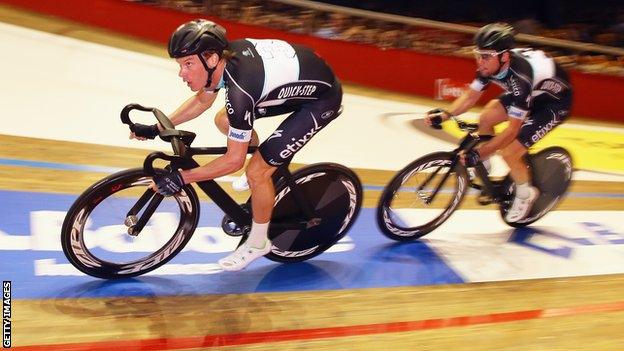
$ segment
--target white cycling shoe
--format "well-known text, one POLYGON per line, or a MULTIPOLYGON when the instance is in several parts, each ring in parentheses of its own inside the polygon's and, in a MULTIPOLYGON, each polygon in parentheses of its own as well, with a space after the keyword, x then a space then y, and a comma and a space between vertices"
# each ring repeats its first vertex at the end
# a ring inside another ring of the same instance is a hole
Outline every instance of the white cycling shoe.
POLYGON ((244 191, 249 190, 249 186, 246 175, 244 172, 243 174, 236 179, 232 181, 232 188, 236 191, 240 192, 244 191))
POLYGON ((218 261, 219 264, 224 271, 238 271, 243 269, 255 260, 269 253, 272 247, 271 242, 267 239, 263 248, 255 248, 251 246, 246 242, 244 243, 228 256, 218 261))
POLYGON ((505 217, 506 221, 511 222, 516 222, 526 217, 531 209, 535 200, 539 197, 540 191, 536 188, 531 186, 529 189, 529 197, 524 199, 520 198, 516 196, 511 207, 508 211, 505 217))

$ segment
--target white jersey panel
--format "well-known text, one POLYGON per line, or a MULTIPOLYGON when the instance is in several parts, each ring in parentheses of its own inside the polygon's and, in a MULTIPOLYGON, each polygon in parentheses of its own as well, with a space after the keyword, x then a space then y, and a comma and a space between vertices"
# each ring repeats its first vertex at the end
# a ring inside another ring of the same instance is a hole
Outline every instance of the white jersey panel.
MULTIPOLYGON (((556 76, 556 69, 554 60, 546 55, 542 50, 519 50, 519 54, 524 57, 531 66, 533 73, 532 87, 536 88, 540 83, 546 79, 550 79, 556 76)), ((531 95, 535 96, 543 93, 543 91, 533 90, 531 95)))
POLYGON ((263 63, 265 76, 264 81, 263 88, 260 99, 276 88, 287 83, 299 80, 299 60, 293 47, 285 41, 270 39, 263 40, 249 39, 245 39, 253 44, 256 50, 261 57, 263 63))

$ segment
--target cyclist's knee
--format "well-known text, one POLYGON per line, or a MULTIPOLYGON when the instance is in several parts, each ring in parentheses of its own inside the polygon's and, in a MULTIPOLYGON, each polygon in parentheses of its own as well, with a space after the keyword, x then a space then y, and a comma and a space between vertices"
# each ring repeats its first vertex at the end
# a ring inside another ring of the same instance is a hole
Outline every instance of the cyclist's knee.
POLYGON ((252 186, 255 184, 265 182, 268 180, 270 180, 272 175, 276 168, 266 163, 258 151, 252 157, 246 169, 247 178, 250 185, 252 186))

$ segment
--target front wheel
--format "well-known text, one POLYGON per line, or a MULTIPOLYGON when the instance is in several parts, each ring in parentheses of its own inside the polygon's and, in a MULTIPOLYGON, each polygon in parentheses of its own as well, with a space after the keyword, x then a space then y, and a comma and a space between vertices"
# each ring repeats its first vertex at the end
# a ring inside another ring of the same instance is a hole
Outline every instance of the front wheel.
POLYGON ((180 193, 170 197, 163 197, 148 188, 152 178, 140 168, 119 172, 107 177, 88 188, 74 203, 66 215, 62 228, 61 237, 63 251, 71 264, 79 270, 91 276, 107 279, 123 278, 141 275, 160 267, 181 251, 190 239, 198 223, 200 206, 196 193, 190 185, 186 185, 180 193), (151 204, 155 210, 141 231, 134 230, 137 221, 151 204), (144 199, 144 206, 137 206, 139 199, 144 199))
POLYGON ((512 203, 515 195, 515 186, 513 181, 510 176, 506 177, 501 188, 503 201, 501 202, 500 213, 504 221, 509 225, 513 227, 523 227, 533 223, 541 218, 556 207, 565 196, 572 179, 573 167, 572 157, 567 150, 561 147, 553 146, 555 147, 549 147, 535 154, 528 155, 527 160, 531 172, 533 185, 539 189, 540 195, 534 203, 533 206, 526 217, 516 222, 508 222, 505 218, 506 214, 512 203))
POLYGON ((377 222, 382 233, 393 240, 402 241, 414 240, 431 232, 448 219, 461 203, 468 188, 468 178, 466 168, 457 162, 451 169, 456 154, 445 152, 438 152, 424 156, 411 163, 396 174, 385 188, 381 196, 377 210, 377 222))
POLYGON ((345 236, 359 214, 362 203, 362 188, 360 180, 354 172, 344 166, 332 163, 320 163, 303 168, 293 173, 292 178, 301 193, 313 211, 315 216, 319 221, 302 228, 282 228, 279 224, 290 223, 301 223, 305 218, 289 187, 282 179, 276 183, 276 198, 269 233, 269 237, 272 242, 272 251, 265 257, 278 262, 297 262, 306 260, 316 256, 328 249, 345 236))

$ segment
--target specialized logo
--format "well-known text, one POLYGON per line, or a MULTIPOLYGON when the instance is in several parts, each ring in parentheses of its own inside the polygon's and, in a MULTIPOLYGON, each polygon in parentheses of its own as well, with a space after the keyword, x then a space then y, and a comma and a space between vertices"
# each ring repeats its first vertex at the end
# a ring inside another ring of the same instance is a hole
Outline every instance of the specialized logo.
POLYGON ((282 137, 282 134, 283 130, 275 130, 270 137, 267 138, 266 141, 270 140, 274 138, 278 138, 282 137))
POLYGON ((318 131, 322 129, 322 125, 320 127, 311 112, 310 114, 314 122, 314 127, 301 138, 300 139, 290 138, 294 143, 290 144, 286 144, 286 149, 281 151, 279 154, 283 159, 287 159, 293 155, 305 145, 318 131))
POLYGON ((248 122, 247 123, 251 126, 252 126, 252 116, 250 111, 246 111, 244 116, 244 120, 248 122))
POLYGON ((278 94, 278 99, 283 99, 291 97, 304 96, 310 96, 316 91, 317 87, 314 85, 307 84, 309 85, 303 85, 289 86, 281 88, 278 94))
POLYGON ((526 118, 521 127, 522 128, 527 127, 525 126, 530 126, 534 124, 534 120, 531 118, 526 118))

